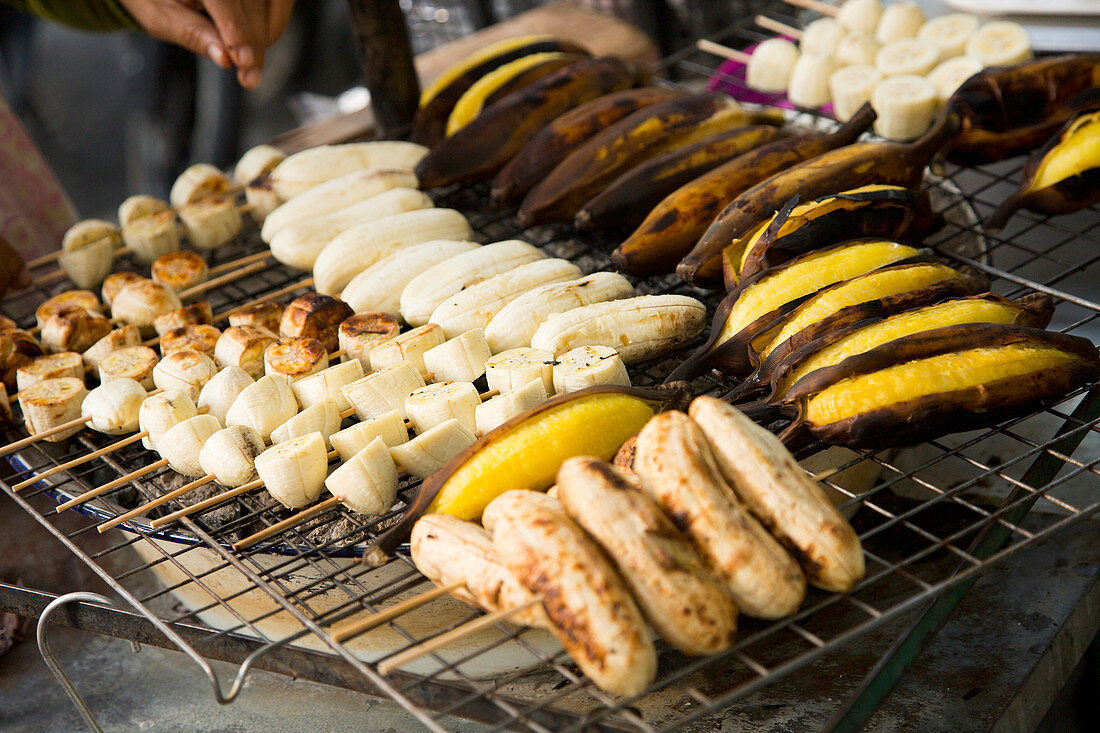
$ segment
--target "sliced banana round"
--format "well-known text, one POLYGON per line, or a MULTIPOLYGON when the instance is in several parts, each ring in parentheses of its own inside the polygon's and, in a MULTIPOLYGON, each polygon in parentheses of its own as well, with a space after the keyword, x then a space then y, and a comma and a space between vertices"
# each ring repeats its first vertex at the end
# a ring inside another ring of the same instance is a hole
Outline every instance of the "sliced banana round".
POLYGON ((878 83, 872 93, 872 104, 877 114, 874 127, 876 133, 888 139, 900 141, 908 141, 918 138, 931 126, 937 107, 937 96, 935 86, 926 77, 913 75, 890 76, 878 83))
POLYGON ((39 334, 42 346, 51 352, 71 351, 81 353, 92 346, 112 330, 110 322, 104 317, 79 308, 65 308, 46 319, 39 334))
POLYGON ((393 506, 398 484, 398 472, 387 445, 381 437, 377 437, 332 472, 325 480, 325 487, 343 504, 354 511, 369 516, 377 516, 385 513, 393 506))
POLYGON ((486 361, 485 372, 488 388, 503 394, 518 389, 532 381, 538 381, 542 383, 547 394, 554 394, 554 355, 548 351, 526 347, 520 347, 501 352, 492 356, 486 361))
POLYGON ((1033 55, 1030 40, 1025 29, 1020 24, 1009 21, 994 21, 981 26, 968 40, 965 47, 965 54, 978 59, 984 67, 1013 65, 1031 59, 1033 55))
POLYGON ((296 509, 304 507, 317 499, 323 489, 327 472, 328 460, 324 442, 320 433, 309 433, 268 448, 255 459, 255 467, 257 474, 270 494, 287 508, 296 509))
POLYGON ((114 318, 138 326, 144 336, 150 336, 155 332, 154 321, 159 316, 181 308, 182 303, 173 289, 149 279, 129 284, 116 295, 112 303, 111 313, 114 318))
MULTIPOLYGON (((87 393, 83 381, 72 376, 41 381, 19 392, 18 399, 26 426, 32 436, 78 418, 81 414, 81 405, 87 393)), ((80 431, 83 425, 77 425, 43 439, 49 442, 60 442, 80 431)))
POLYGON ((232 181, 236 186, 245 186, 259 177, 268 173, 288 157, 282 150, 267 144, 261 144, 251 148, 242 155, 233 170, 232 181))
POLYGON ((150 196, 138 195, 127 198, 119 208, 119 216, 122 240, 133 252, 136 259, 145 264, 150 264, 163 255, 180 249, 180 232, 175 213, 166 202, 150 196))
POLYGON ((918 3, 911 0, 899 0, 885 7, 879 19, 875 29, 875 37, 880 43, 884 44, 903 38, 912 38, 916 36, 926 20, 924 12, 918 3))
POLYGON ((153 324, 157 334, 161 336, 174 329, 193 325, 212 325, 213 319, 212 307, 208 301, 199 301, 160 315, 155 318, 153 324))
POLYGON ((869 35, 874 33, 883 10, 882 0, 846 0, 839 8, 836 15, 836 19, 847 28, 854 32, 869 35))
POLYGON ((178 293, 206 281, 209 276, 209 270, 205 260, 195 252, 187 251, 175 251, 160 256, 151 264, 151 276, 154 282, 158 282, 171 288, 178 293))
POLYGON ((199 398, 202 388, 218 371, 213 359, 198 351, 185 349, 171 353, 159 361, 153 369, 153 380, 156 387, 165 390, 176 389, 186 391, 193 401, 199 398))
POLYGON ((87 371, 98 373, 98 364, 106 355, 119 348, 141 345, 141 338, 139 329, 135 326, 127 324, 114 329, 97 341, 81 354, 87 371))
POLYGON ((98 369, 100 382, 105 384, 115 379, 127 379, 137 381, 145 390, 151 390, 155 387, 154 376, 154 371, 160 360, 155 351, 143 345, 137 345, 117 349, 108 354, 99 362, 98 369))
POLYGON ((135 273, 129 272, 117 272, 109 275, 104 279, 101 289, 101 294, 104 302, 109 310, 114 298, 123 288, 130 284, 148 279, 135 273))
POLYGON ((473 432, 467 428, 458 419, 451 419, 437 425, 400 445, 390 448, 390 455, 401 470, 414 476, 425 478, 441 468, 450 460, 474 443, 476 439, 473 432))
POLYGON ((903 38, 884 44, 875 55, 875 65, 885 76, 906 75, 914 75, 923 76, 933 69, 939 58, 939 48, 928 41, 914 38, 903 38))
POLYGON ((982 62, 978 59, 971 56, 961 55, 944 61, 935 67, 927 76, 936 88, 937 98, 941 103, 946 102, 963 83, 976 74, 981 72, 983 68, 982 62))
POLYGON ((21 391, 32 385, 47 379, 66 377, 72 377, 84 380, 84 365, 80 354, 73 352, 58 352, 37 357, 29 364, 17 368, 16 373, 17 390, 21 391))
POLYGON ((195 404, 186 390, 166 390, 158 394, 147 397, 140 405, 138 416, 139 428, 149 434, 142 441, 143 447, 154 450, 163 435, 174 425, 198 414, 195 404))
POLYGON ((486 364, 492 354, 483 330, 479 328, 474 328, 460 334, 439 345, 424 352, 423 359, 427 371, 433 374, 433 381, 472 382, 485 373, 486 364))
POLYGON ((405 443, 409 438, 408 429, 398 410, 392 410, 376 417, 363 420, 330 435, 331 445, 338 453, 342 460, 347 460, 376 438, 381 438, 387 446, 392 447, 405 443))
POLYGON ((236 366, 228 366, 223 368, 203 386, 197 401, 197 407, 206 409, 207 413, 217 417, 220 423, 225 424, 227 412, 241 392, 256 381, 244 370, 236 366))
POLYGON ((118 378, 105 383, 87 393, 81 405, 81 416, 91 418, 88 426, 98 432, 111 435, 119 435, 137 432, 139 425, 139 413, 141 406, 148 396, 145 388, 135 380, 123 378, 118 378))
POLYGON ((559 357, 553 368, 553 381, 555 390, 561 393, 575 392, 590 387, 612 385, 629 386, 631 382, 622 358, 614 348, 604 345, 602 346, 582 346, 567 352, 559 357))
POLYGON ((800 41, 800 49, 802 54, 829 56, 834 54, 839 43, 849 31, 846 27, 835 18, 824 17, 810 22, 804 29, 800 41))
POLYGON ((340 429, 341 419, 336 401, 332 399, 326 399, 308 406, 272 431, 271 436, 272 443, 280 443, 310 433, 319 432, 326 443, 326 449, 331 448, 330 436, 340 429))
POLYGON ((471 382, 438 382, 419 388, 405 398, 405 412, 415 433, 422 433, 441 423, 451 419, 457 419, 472 432, 476 429, 475 410, 481 402, 477 389, 471 382))
POLYGON ((853 65, 875 65, 875 57, 881 46, 871 35, 853 32, 848 34, 838 45, 835 55, 838 63, 842 67, 853 65))
POLYGON ((372 370, 379 371, 406 362, 412 364, 422 375, 430 371, 424 364, 424 355, 427 351, 444 343, 446 339, 442 327, 434 323, 429 323, 380 341, 370 351, 370 366, 372 370))
POLYGON ((278 332, 282 337, 309 337, 319 339, 327 351, 335 351, 338 347, 338 334, 339 326, 344 320, 353 315, 353 311, 346 303, 334 297, 315 292, 311 292, 296 298, 287 305, 280 321, 278 332))
POLYGON ((249 426, 235 425, 218 430, 209 437, 199 451, 199 463, 204 474, 213 475, 219 484, 229 487, 238 487, 251 481, 256 477, 255 464, 256 457, 265 450, 265 443, 259 434, 249 426))
POLYGON ((231 189, 231 183, 228 177, 219 169, 211 164, 199 163, 186 168, 175 181, 171 189, 169 199, 173 207, 177 209, 181 208, 188 204, 224 194, 231 189))
POLYGON ((92 219, 79 222, 71 227, 65 234, 62 241, 62 250, 58 259, 59 264, 71 281, 81 288, 90 288, 98 286, 111 272, 115 250, 122 246, 121 232, 117 226, 105 221, 92 219))
POLYGON ((69 290, 51 297, 38 306, 35 311, 36 323, 40 330, 49 318, 66 309, 73 308, 83 309, 92 315, 103 315, 103 309, 98 297, 92 292, 88 290, 69 290))
POLYGON ((746 67, 746 83, 750 88, 771 93, 782 93, 786 91, 791 74, 800 54, 798 48, 789 40, 773 37, 758 44, 752 53, 746 67))
POLYGON ((201 464, 200 453, 203 447, 222 427, 216 418, 210 415, 197 415, 181 421, 169 428, 157 442, 157 450, 173 470, 182 475, 194 478, 203 477, 206 473, 201 464))
POLYGON ((319 340, 312 338, 282 338, 268 345, 263 356, 265 374, 281 378, 291 383, 327 368, 329 364, 328 355, 323 345, 319 340))
POLYGON ((546 401, 549 396, 542 380, 538 379, 526 383, 516 388, 493 397, 477 406, 475 410, 475 434, 480 437, 522 413, 546 401))
POLYGON ((794 67, 787 92, 787 97, 793 104, 807 108, 814 108, 827 104, 830 100, 828 80, 837 67, 836 58, 830 55, 803 53, 794 67))
POLYGON ((922 25, 917 34, 917 38, 932 43, 940 49, 939 63, 966 53, 966 45, 969 40, 980 27, 980 22, 977 16, 965 13, 951 13, 932 18, 922 25))
POLYGON ((195 249, 206 250, 213 249, 234 239, 241 231, 243 227, 242 217, 234 196, 233 195, 214 196, 183 206, 177 210, 190 243, 195 249))
POLYGON ((363 377, 362 367, 356 359, 330 366, 319 372, 294 382, 291 386, 300 404, 305 408, 322 401, 330 399, 335 401, 340 412, 347 410, 350 405, 342 389, 363 377))
POLYGON ((838 69, 830 76, 829 85, 836 117, 843 122, 851 118, 862 105, 870 101, 873 90, 885 76, 873 65, 852 65, 838 69))
POLYGON ((371 370, 370 355, 374 348, 382 342, 391 339, 400 333, 400 323, 396 316, 383 312, 364 312, 353 315, 341 322, 338 331, 338 345, 344 353, 344 360, 357 359, 365 371, 371 370))
POLYGON ((240 366, 254 378, 258 378, 265 373, 264 355, 268 347, 278 341, 275 334, 261 327, 247 326, 233 326, 223 331, 215 346, 214 355, 217 363, 222 366, 240 366))
POLYGON ((120 205, 118 209, 118 221, 123 228, 140 220, 165 211, 170 211, 170 207, 167 202, 152 196, 139 194, 128 197, 120 205))
POLYGON ((297 414, 298 410, 298 403, 290 387, 285 381, 267 376, 263 376, 240 392, 226 413, 226 425, 246 425, 257 431, 265 441, 269 440, 275 429, 297 414))
POLYGON ((402 419, 406 418, 405 407, 405 398, 417 389, 424 387, 425 383, 418 369, 408 361, 374 372, 343 386, 340 391, 354 409, 361 420, 377 417, 391 411, 397 411, 402 419))
POLYGON ((213 357, 216 345, 221 336, 221 331, 212 325, 204 324, 192 324, 172 329, 161 335, 159 345, 162 355, 167 355, 175 351, 186 349, 195 350, 213 357))
POLYGON ((278 333, 284 310, 282 305, 275 301, 267 300, 243 307, 231 313, 228 318, 230 326, 252 326, 265 328, 273 333, 278 333))

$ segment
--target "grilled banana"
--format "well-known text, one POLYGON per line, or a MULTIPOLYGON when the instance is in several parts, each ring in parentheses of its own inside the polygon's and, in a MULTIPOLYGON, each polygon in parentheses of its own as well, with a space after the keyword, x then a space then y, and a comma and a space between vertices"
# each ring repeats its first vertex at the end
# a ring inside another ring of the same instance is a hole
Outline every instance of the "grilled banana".
POLYGON ((255 458, 265 450, 264 441, 256 431, 247 426, 237 425, 220 429, 208 437, 202 446, 198 454, 200 468, 205 474, 212 475, 219 484, 229 487, 236 487, 252 481, 256 477, 255 458))
POLYGON ((177 210, 187 236, 193 247, 202 250, 212 249, 230 241, 240 233, 243 227, 242 217, 234 196, 229 194, 220 196, 208 197, 194 203, 187 204, 177 210))
POLYGON ((253 379, 257 379, 265 373, 264 355, 267 349, 278 341, 276 335, 260 327, 246 326, 233 326, 223 332, 216 343, 213 356, 220 367, 236 366, 245 370, 253 379))
POLYGON ((147 433, 141 444, 147 449, 156 450, 162 436, 174 425, 198 414, 195 404, 186 390, 166 390, 161 393, 147 397, 140 405, 138 415, 138 423, 141 430, 147 433))
POLYGON ((426 385, 415 365, 405 362, 401 363, 369 374, 342 387, 341 392, 350 405, 354 407, 360 419, 365 420, 383 415, 391 411, 397 411, 401 418, 405 418, 405 398, 416 390, 426 385))
POLYGON ((228 319, 231 326, 256 326, 265 328, 274 333, 278 333, 284 309, 280 303, 269 300, 245 306, 230 313, 228 319))
POLYGON ((402 416, 394 410, 355 423, 347 428, 333 433, 330 437, 333 448, 336 449, 342 460, 346 460, 361 450, 376 438, 381 437, 387 446, 392 447, 402 444, 409 439, 408 430, 402 416))
POLYGON ((118 272, 107 276, 102 283, 101 292, 104 304, 109 309, 114 298, 124 287, 132 283, 147 279, 134 273, 126 272, 118 272))
POLYGON ((690 297, 677 295, 647 295, 584 306, 549 316, 532 337, 531 346, 559 355, 581 346, 610 346, 618 351, 624 362, 633 363, 654 358, 693 340, 705 328, 706 310, 702 303, 690 297))
MULTIPOLYGON (((72 377, 64 377, 41 381, 19 392, 18 397, 25 425, 31 435, 45 431, 80 417, 82 403, 88 393, 82 380, 72 377)), ((77 425, 44 438, 47 442, 58 442, 64 440, 80 431, 84 425, 77 425)))
POLYGON ((240 393, 255 381, 245 370, 236 366, 226 366, 203 385, 196 403, 198 407, 205 408, 206 412, 216 417, 221 423, 225 424, 227 412, 240 393))
POLYGON ((144 389, 151 390, 155 388, 154 371, 159 362, 156 352, 148 347, 140 345, 124 347, 113 351, 99 361, 98 368, 100 382, 105 383, 118 378, 131 379, 140 383, 144 389))
POLYGON ((184 349, 192 349, 213 356, 216 345, 221 336, 221 331, 212 325, 202 324, 193 324, 172 329, 162 334, 159 344, 162 356, 184 349))
POLYGON ((307 407, 330 399, 336 402, 339 411, 343 412, 351 406, 344 394, 344 387, 363 377, 363 370, 358 360, 349 360, 329 367, 319 372, 294 382, 291 386, 294 395, 301 407, 307 407))
POLYGON ((263 354, 264 374, 281 378, 291 383, 327 368, 329 364, 328 355, 322 343, 316 339, 305 337, 279 339, 266 347, 263 354))
POLYGON ((201 465, 200 454, 202 448, 222 427, 215 417, 208 415, 197 415, 181 421, 169 428, 157 442, 157 450, 173 470, 184 476, 194 478, 203 477, 206 473, 201 465))
POLYGON ((545 402, 549 396, 542 380, 533 380, 513 389, 501 393, 476 406, 475 411, 475 435, 481 437, 519 415, 545 402))
POLYGON ((113 299, 111 311, 113 317, 138 327, 144 336, 150 336, 155 332, 154 323, 157 317, 183 307, 181 302, 173 289, 149 280, 143 280, 126 285, 113 299))
POLYGON ((279 334, 284 337, 305 337, 318 339, 330 353, 338 348, 338 335, 339 325, 354 313, 349 306, 337 298, 315 292, 309 292, 291 301, 283 311, 278 328, 279 334))
POLYGON ((41 345, 35 344, 40 349, 42 345, 50 352, 71 351, 81 353, 112 331, 109 319, 100 315, 91 313, 81 308, 67 307, 45 319, 40 332, 41 345))
POLYGON ((372 312, 400 315, 400 299, 403 291, 412 279, 431 268, 458 255, 478 249, 480 245, 473 242, 453 240, 433 240, 407 247, 381 259, 355 276, 344 288, 339 297, 357 313, 372 312))
POLYGON ((456 381, 471 382, 483 375, 491 352, 482 329, 476 328, 464 332, 425 352, 423 358, 426 370, 434 375, 433 379, 437 381, 456 381))
POLYGON ((115 249, 122 246, 120 229, 111 223, 99 220, 84 220, 73 225, 65 234, 62 241, 62 249, 57 262, 70 280, 80 288, 92 288, 98 286, 111 271, 115 249))
POLYGON ((8 391, 13 392, 17 391, 16 380, 16 374, 19 367, 31 363, 35 357, 41 356, 44 352, 42 345, 30 334, 20 329, 11 329, 0 333, 0 380, 8 391))
POLYGON ((330 439, 333 434, 339 431, 341 422, 340 414, 336 400, 332 399, 325 399, 314 403, 305 408, 273 430, 271 436, 271 443, 280 443, 310 433, 319 432, 324 440, 327 449, 331 448, 330 439))
POLYGON ((389 449, 391 457, 402 471, 421 478, 426 478, 433 474, 469 447, 476 439, 472 431, 456 419, 452 418, 438 424, 404 443, 389 449))
POLYGON ((226 412, 226 426, 243 425, 250 427, 258 433, 264 441, 269 441, 274 430, 298 413, 298 403, 290 386, 283 380, 263 375, 258 380, 242 389, 226 412))
POLYGON ((178 250, 180 246, 180 233, 175 212, 169 208, 168 203, 149 196, 140 195, 128 197, 119 207, 119 219, 121 226, 121 236, 124 244, 132 250, 136 259, 144 264, 150 264, 162 255, 178 250))
POLYGON ((357 359, 365 372, 370 370, 370 354, 377 345, 397 335, 400 330, 398 319, 389 313, 367 312, 354 314, 341 322, 338 332, 338 345, 344 353, 344 360, 357 359))
POLYGON ((89 427, 99 432, 111 435, 120 435, 138 432, 139 426, 139 411, 148 394, 144 387, 134 380, 122 378, 104 383, 89 392, 84 398, 81 405, 81 416, 90 417, 89 427))
POLYGON ((267 491, 284 506, 291 509, 299 509, 315 501, 323 490, 327 472, 328 459, 323 439, 319 433, 311 433, 270 447, 256 457, 255 468, 267 491))
POLYGON ((78 308, 86 311, 90 314, 97 316, 103 314, 103 307, 94 293, 87 290, 67 290, 48 299, 36 308, 35 313, 37 326, 41 329, 49 317, 58 313, 67 308, 78 308))
POLYGON ((179 209, 189 204, 195 203, 207 198, 225 195, 232 187, 230 180, 221 170, 211 164, 199 163, 191 166, 184 170, 173 183, 170 192, 169 199, 173 208, 179 209))
POLYGON ((481 403, 476 387, 470 382, 439 382, 417 389, 405 398, 405 412, 414 431, 419 434, 424 432, 447 420, 456 419, 473 434, 476 427, 475 410, 481 403))
POLYGON ((16 379, 17 389, 21 391, 33 384, 48 379, 64 377, 72 377, 83 380, 85 372, 81 355, 74 352, 58 352, 37 357, 29 364, 16 368, 16 379))
POLYGON ((374 371, 378 371, 407 362, 417 369, 422 376, 430 371, 424 364, 424 353, 431 349, 444 343, 446 338, 441 327, 436 324, 430 323, 378 342, 372 349, 370 355, 370 368, 374 371))
POLYGON ((172 288, 176 293, 206 281, 209 275, 209 271, 205 260, 195 252, 185 251, 177 251, 160 256, 151 264, 151 277, 153 281, 172 288))
POLYGON ((251 215, 256 222, 262 223, 268 214, 275 210, 281 202, 269 179, 271 171, 286 158, 286 154, 270 145, 259 145, 248 150, 239 160, 233 171, 233 181, 236 186, 244 187, 246 200, 251 209, 251 215))
POLYGON ((545 392, 551 395, 554 391, 554 382, 553 378, 555 363, 552 352, 523 347, 519 347, 500 352, 488 359, 485 364, 486 381, 490 390, 495 390, 503 394, 519 388, 533 380, 542 383, 545 392))
POLYGON ((211 325, 213 320, 212 307, 208 301, 200 301, 160 315, 155 318, 153 324, 158 335, 162 336, 171 330, 192 325, 211 325))
POLYGON ((356 172, 397 169, 402 170, 412 170, 428 152, 427 148, 418 144, 392 140, 315 146, 289 156, 271 171, 269 178, 273 189, 280 198, 287 201, 322 184, 356 172))
POLYGON ((388 512, 396 496, 398 481, 398 472, 385 441, 377 436, 374 440, 341 464, 325 480, 325 487, 342 503, 354 511, 369 516, 378 516, 388 512))
POLYGON ((602 346, 581 346, 566 352, 558 357, 553 368, 553 384, 555 391, 562 394, 577 391, 591 387, 612 385, 630 386, 630 379, 622 358, 613 347, 602 346))
POLYGON ((153 370, 153 382, 158 389, 186 390, 193 401, 198 399, 202 388, 218 371, 213 359, 203 353, 193 350, 184 349, 167 355, 157 363, 153 370))
POLYGON ((81 354, 87 371, 98 373, 98 364, 106 355, 119 348, 141 344, 141 336, 137 327, 127 324, 113 330, 93 344, 81 354))

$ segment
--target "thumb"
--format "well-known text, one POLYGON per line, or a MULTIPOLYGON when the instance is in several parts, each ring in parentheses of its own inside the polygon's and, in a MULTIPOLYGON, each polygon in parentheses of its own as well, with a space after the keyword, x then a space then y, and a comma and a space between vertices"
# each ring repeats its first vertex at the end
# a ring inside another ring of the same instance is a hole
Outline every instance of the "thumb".
POLYGON ((232 64, 227 50, 215 26, 207 17, 184 5, 175 2, 161 3, 151 3, 138 0, 126 0, 124 3, 137 21, 150 35, 158 39, 178 45, 198 55, 207 57, 223 68, 229 68, 232 64))

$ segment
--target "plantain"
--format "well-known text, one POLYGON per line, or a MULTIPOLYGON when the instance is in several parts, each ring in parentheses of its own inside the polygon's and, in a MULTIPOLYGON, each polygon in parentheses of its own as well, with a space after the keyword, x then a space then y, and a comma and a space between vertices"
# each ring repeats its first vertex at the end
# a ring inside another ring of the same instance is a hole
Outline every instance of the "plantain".
POLYGON ((682 148, 659 155, 635 166, 624 173, 582 207, 575 219, 576 226, 581 229, 609 227, 636 228, 650 211, 668 194, 728 161, 762 145, 781 139, 790 137, 790 133, 771 125, 751 125, 719 133, 682 148))
POLYGON ((398 523, 384 533, 364 555, 364 561, 373 564, 384 560, 408 534, 416 520, 425 513, 447 513, 467 519, 478 519, 489 502, 508 489, 546 490, 553 484, 558 468, 565 459, 578 455, 593 455, 609 461, 624 441, 640 430, 658 411, 686 406, 687 392, 685 385, 672 385, 657 390, 615 386, 594 387, 558 396, 521 414, 489 432, 424 481, 415 498, 398 523))
MULTIPOLYGON (((742 238, 756 226, 776 212, 796 194, 810 199, 874 183, 914 187, 920 182, 926 163, 953 136, 959 121, 954 115, 944 115, 931 130, 918 140, 910 144, 886 142, 859 143, 828 152, 777 174, 745 191, 732 201, 714 221, 691 251, 677 266, 677 275, 699 286, 712 286, 721 280, 723 252, 735 239, 742 238)), ((725 256, 738 258, 741 253, 735 251, 725 256)))
POLYGON ((798 446, 813 438, 851 448, 876 449, 914 443, 951 433, 979 429, 1031 410, 1044 401, 1059 400, 1100 377, 1100 354, 1088 339, 1020 326, 982 323, 957 325, 916 334, 849 358, 837 366, 831 380, 816 372, 798 381, 785 396, 785 409, 795 418, 779 437, 789 446, 798 446))
POLYGON ((738 279, 781 264, 809 251, 826 247, 841 241, 872 237, 919 244, 940 220, 933 215, 927 191, 916 191, 898 186, 872 184, 800 204, 797 195, 772 217, 763 222, 723 251, 723 274, 727 288, 735 287, 738 279), (734 255, 742 252, 740 260, 734 255))
POLYGON ((684 96, 683 91, 651 86, 624 90, 599 97, 561 115, 536 133, 523 147, 497 174, 492 183, 491 198, 496 205, 516 205, 534 186, 544 178, 571 152, 602 130, 644 107, 684 96))
POLYGON ((962 126, 947 151, 948 160, 963 165, 981 165, 1023 154, 1042 145, 1076 114, 1096 106, 1100 99, 1100 53, 1087 53, 1045 58, 1012 67, 994 67, 975 75, 962 84, 946 102, 946 108, 960 115, 962 126))
POLYGON ((876 115, 869 104, 863 107, 846 123, 831 134, 809 133, 771 142, 726 163, 671 192, 653 208, 642 223, 612 254, 612 260, 622 271, 639 276, 670 272, 691 249, 714 219, 736 196, 768 177, 831 150, 850 144, 871 125, 876 115))
POLYGON ((512 38, 489 46, 447 69, 422 92, 420 106, 414 117, 410 137, 412 141, 430 147, 444 138, 447 121, 455 105, 465 92, 488 73, 512 61, 534 53, 555 52, 590 55, 585 49, 572 42, 546 35, 534 35, 512 38))
POLYGON ((642 109, 612 125, 571 153, 526 195, 519 209, 519 222, 528 225, 573 218, 581 207, 617 177, 636 165, 657 155, 684 147, 716 133, 749 123, 764 122, 778 124, 782 122, 781 114, 774 111, 748 112, 725 93, 703 93, 656 104, 642 109))
POLYGON ((555 72, 520 91, 503 98, 482 111, 470 124, 438 143, 420 162, 415 171, 423 189, 489 177, 502 168, 538 130, 566 111, 597 97, 632 86, 637 76, 636 70, 626 62, 613 57, 598 57, 573 64, 555 72))
POLYGON ((986 224, 987 229, 999 231, 1013 214, 1021 208, 1047 215, 1072 213, 1100 200, 1100 112, 1093 112, 1078 117, 1070 122, 1041 149, 1030 158, 1023 171, 1023 181, 1019 190, 1003 202, 990 217, 986 224))
POLYGON ((763 347, 784 321, 797 307, 823 288, 887 266, 900 264, 923 256, 921 251, 913 247, 888 241, 867 240, 847 243, 827 250, 809 253, 778 268, 760 273, 755 278, 743 280, 739 288, 728 294, 717 307, 708 341, 682 363, 670 376, 671 380, 689 379, 713 368, 735 376, 751 373, 757 349, 763 347))

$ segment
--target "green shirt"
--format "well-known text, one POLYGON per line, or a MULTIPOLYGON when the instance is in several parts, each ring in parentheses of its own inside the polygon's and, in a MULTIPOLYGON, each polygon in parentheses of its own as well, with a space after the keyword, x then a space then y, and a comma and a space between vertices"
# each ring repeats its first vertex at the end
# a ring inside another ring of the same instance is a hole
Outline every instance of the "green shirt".
POLYGON ((126 29, 138 29, 139 26, 117 0, 0 0, 2 2, 19 10, 59 23, 83 30, 100 31, 110 31, 126 29))

